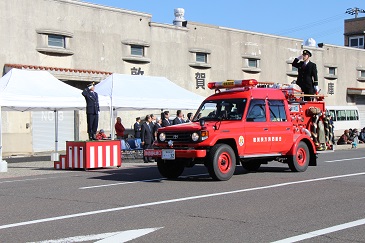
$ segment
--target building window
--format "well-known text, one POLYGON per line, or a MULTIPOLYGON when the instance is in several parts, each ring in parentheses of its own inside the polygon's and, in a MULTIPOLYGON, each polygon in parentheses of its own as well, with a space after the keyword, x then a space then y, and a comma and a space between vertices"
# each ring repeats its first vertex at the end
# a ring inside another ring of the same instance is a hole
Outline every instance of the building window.
POLYGON ((354 37, 349 37, 349 46, 351 47, 364 49, 364 37, 362 36, 356 36, 354 37))
POLYGON ((66 48, 65 43, 65 36, 59 35, 49 34, 48 37, 48 46, 51 47, 57 47, 66 48))
POLYGON ((336 74, 336 68, 334 67, 329 67, 329 75, 331 75, 335 76, 336 74))
POLYGON ((205 53, 197 52, 196 55, 196 62, 203 63, 207 63, 207 53, 205 53))
POLYGON ((293 72, 297 72, 298 70, 298 68, 297 68, 293 66, 292 65, 292 70, 293 72))
POLYGON ((248 59, 248 67, 250 67, 257 68, 258 66, 258 62, 257 61, 259 60, 255 59, 248 59))
POLYGON ((360 71, 360 77, 365 78, 365 71, 360 71))
POLYGON ((131 55, 138 56, 142 56, 140 57, 144 56, 144 47, 140 45, 131 45, 131 55))

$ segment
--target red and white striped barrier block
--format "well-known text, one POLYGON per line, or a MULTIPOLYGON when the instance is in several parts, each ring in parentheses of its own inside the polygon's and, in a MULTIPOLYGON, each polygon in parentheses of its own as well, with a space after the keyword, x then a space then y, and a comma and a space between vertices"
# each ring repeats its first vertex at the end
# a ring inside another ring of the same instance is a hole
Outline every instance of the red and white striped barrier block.
POLYGON ((80 169, 99 168, 115 166, 121 167, 121 149, 119 140, 102 140, 98 141, 92 141, 74 142, 70 141, 66 142, 66 150, 67 166, 71 169, 80 169))
POLYGON ((57 169, 69 169, 68 164, 66 162, 66 155, 60 155, 59 157, 59 161, 54 161, 54 168, 57 169))

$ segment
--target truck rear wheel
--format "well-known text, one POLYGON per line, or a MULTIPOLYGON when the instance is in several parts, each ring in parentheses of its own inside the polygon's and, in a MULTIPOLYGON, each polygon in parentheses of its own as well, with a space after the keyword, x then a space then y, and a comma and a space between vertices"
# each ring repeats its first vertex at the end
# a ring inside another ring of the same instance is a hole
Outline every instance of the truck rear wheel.
POLYGON ((233 150, 229 145, 223 144, 216 144, 211 150, 209 156, 209 160, 207 164, 207 168, 210 175, 214 180, 218 180, 223 181, 228 180, 232 177, 235 170, 236 163, 236 159, 235 154, 233 150))
POLYGON ((183 172, 185 167, 183 161, 177 160, 166 160, 158 159, 157 162, 157 166, 159 171, 162 176, 167 178, 170 179, 175 179, 179 177, 183 172))
POLYGON ((288 158, 288 164, 291 171, 296 172, 304 172, 308 168, 310 157, 310 155, 308 147, 305 143, 301 141, 298 145, 298 146, 294 154, 288 158))

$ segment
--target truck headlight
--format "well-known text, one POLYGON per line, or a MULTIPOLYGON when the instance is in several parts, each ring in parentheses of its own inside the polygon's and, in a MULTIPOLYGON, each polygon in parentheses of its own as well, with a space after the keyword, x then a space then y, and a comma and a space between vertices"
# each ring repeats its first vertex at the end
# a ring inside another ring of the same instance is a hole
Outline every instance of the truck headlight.
POLYGON ((194 141, 198 141, 199 137, 199 134, 194 132, 194 133, 191 135, 192 141, 196 142, 194 141))
POLYGON ((162 142, 166 140, 166 135, 164 133, 160 133, 159 136, 160 141, 162 142))

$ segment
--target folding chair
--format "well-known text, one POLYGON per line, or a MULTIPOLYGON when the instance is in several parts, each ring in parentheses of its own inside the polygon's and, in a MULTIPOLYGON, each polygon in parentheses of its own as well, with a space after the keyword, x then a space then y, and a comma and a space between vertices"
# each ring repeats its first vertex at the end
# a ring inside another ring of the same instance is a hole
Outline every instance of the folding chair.
POLYGON ((136 159, 137 158, 143 158, 143 148, 140 147, 140 144, 138 140, 136 139, 128 139, 127 142, 131 149, 134 150, 135 154, 134 153, 136 159))
POLYGON ((128 159, 129 158, 135 158, 135 151, 132 149, 131 148, 128 142, 127 142, 123 139, 122 138, 121 142, 122 158, 128 159))

